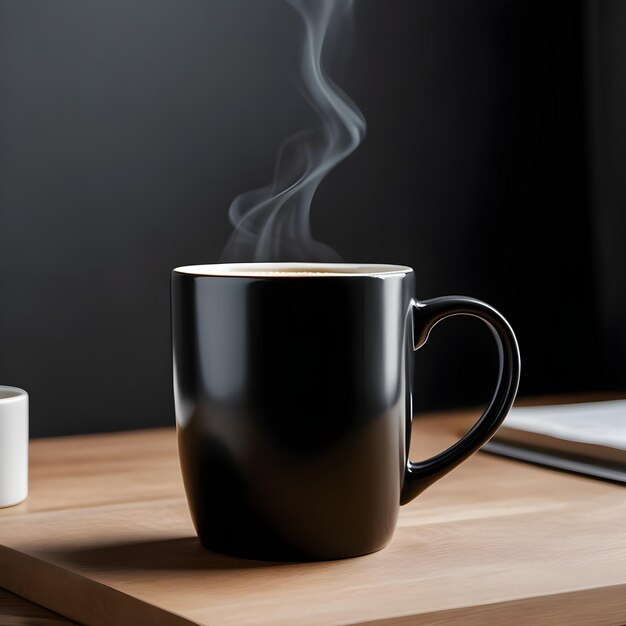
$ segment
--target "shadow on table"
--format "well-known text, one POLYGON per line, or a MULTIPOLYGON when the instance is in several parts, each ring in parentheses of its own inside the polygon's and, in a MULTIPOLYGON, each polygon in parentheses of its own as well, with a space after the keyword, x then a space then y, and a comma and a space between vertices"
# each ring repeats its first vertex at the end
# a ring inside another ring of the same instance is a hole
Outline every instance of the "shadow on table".
POLYGON ((131 541, 103 543, 78 548, 74 545, 65 549, 61 546, 45 552, 45 556, 56 562, 85 569, 92 569, 101 571, 128 570, 217 570, 225 571, 292 565, 295 563, 251 560, 222 555, 209 551, 202 547, 197 537, 183 537, 170 539, 147 541, 131 541))

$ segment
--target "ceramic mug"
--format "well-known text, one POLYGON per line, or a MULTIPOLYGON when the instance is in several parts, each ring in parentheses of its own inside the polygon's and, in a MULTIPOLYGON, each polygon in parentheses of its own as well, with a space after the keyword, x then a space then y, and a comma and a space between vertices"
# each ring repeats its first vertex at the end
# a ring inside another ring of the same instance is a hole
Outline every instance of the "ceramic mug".
POLYGON ((29 431, 29 400, 28 393, 20 388, 8 386, 0 386, 0 507, 12 506, 25 500, 28 494, 28 453, 29 431))
POLYGON ((175 269, 172 275, 172 326, 175 404, 180 460, 189 507, 201 543, 210 550, 244 557, 275 560, 322 560, 357 556, 384 548, 393 534, 399 508, 477 451, 495 432, 513 403, 519 380, 520 362, 517 341, 507 320, 490 305, 469 297, 449 296, 417 301, 413 270, 406 266, 365 264, 255 263, 189 266, 175 269), (411 434, 413 353, 425 342, 431 329, 442 320, 458 314, 480 318, 491 330, 499 352, 499 370, 491 403, 471 430, 450 448, 423 462, 407 460, 411 434))

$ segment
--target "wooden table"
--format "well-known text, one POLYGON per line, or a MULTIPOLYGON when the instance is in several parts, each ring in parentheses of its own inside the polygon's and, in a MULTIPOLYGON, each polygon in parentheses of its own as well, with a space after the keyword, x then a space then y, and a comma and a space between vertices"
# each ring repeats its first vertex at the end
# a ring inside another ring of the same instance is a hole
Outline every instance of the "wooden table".
POLYGON ((58 614, 47 610, 3 589, 0 589, 0 624, 3 626, 65 626, 76 625, 76 622, 69 620, 58 614))
MULTIPOLYGON (((122 624, 179 625, 185 624, 328 625, 368 624, 372 626, 422 624, 626 624, 626 489, 617 485, 558 472, 479 453, 402 510, 393 542, 380 553, 349 560, 308 564, 266 563, 229 558, 204 551, 197 542, 186 507, 178 465, 174 430, 165 429, 127 433, 81 436, 32 441, 30 499, 18 506, 0 510, 0 586, 84 624, 122 624)), ((415 421, 412 458, 421 458, 444 447, 470 425, 474 412, 425 416, 415 421)))

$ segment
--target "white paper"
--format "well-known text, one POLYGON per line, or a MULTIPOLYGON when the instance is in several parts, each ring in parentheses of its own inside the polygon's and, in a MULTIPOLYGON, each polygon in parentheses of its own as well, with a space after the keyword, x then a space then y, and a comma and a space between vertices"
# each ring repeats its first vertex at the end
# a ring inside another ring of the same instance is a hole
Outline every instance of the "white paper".
POLYGON ((626 450, 626 400, 607 401, 574 404, 546 405, 531 407, 513 407, 502 425, 507 427, 547 435, 566 440, 601 445, 626 450))

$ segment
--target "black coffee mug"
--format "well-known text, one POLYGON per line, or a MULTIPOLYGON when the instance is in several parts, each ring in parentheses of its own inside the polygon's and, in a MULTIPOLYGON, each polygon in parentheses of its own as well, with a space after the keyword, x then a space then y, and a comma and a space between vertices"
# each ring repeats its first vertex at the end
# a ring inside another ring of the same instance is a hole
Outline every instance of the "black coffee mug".
POLYGON ((449 296, 420 301, 415 300, 414 272, 408 267, 391 265, 257 263, 178 267, 172 274, 172 314, 174 390, 180 460, 190 511, 201 543, 209 550, 243 557, 274 560, 323 560, 357 556, 379 550, 390 541, 400 508, 479 449, 495 432, 513 403, 519 380, 520 362, 516 338, 506 319, 489 305, 469 297, 449 296), (448 449, 427 460, 415 463, 407 459, 411 432, 413 351, 422 346, 435 324, 452 315, 469 315, 481 319, 491 328, 499 353, 499 374, 491 403, 469 433, 448 449))

